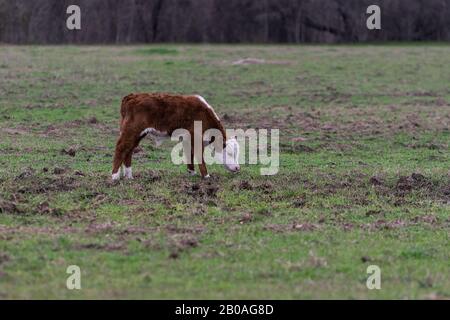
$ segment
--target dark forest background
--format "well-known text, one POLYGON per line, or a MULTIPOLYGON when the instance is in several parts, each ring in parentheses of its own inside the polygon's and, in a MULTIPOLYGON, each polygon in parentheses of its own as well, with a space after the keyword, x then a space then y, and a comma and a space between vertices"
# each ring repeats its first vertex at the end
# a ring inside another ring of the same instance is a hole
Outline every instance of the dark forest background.
POLYGON ((273 43, 325 42, 325 43, 371 41, 400 41, 431 40, 450 41, 450 0, 67 0, 0 0, 0 43, 123 43, 178 42, 273 43), (69 31, 66 27, 66 8, 72 4, 80 5, 82 13, 82 31, 69 31), (382 12, 382 31, 369 31, 366 26, 366 8, 372 4, 380 5, 382 12))

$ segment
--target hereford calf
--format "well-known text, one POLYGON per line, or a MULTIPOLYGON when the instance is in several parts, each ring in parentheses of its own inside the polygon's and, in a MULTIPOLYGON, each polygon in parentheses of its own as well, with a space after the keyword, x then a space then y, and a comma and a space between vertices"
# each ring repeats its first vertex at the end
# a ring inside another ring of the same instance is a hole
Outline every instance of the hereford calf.
MULTIPOLYGON (((215 129, 221 131, 223 144, 216 150, 224 165, 229 171, 237 172, 241 169, 238 163, 239 146, 235 138, 227 140, 225 131, 216 113, 203 97, 196 95, 190 96, 162 94, 142 94, 131 94, 123 98, 121 108, 120 135, 116 145, 112 174, 112 180, 120 180, 120 168, 124 164, 124 174, 126 178, 132 179, 132 171, 131 167, 133 151, 145 136, 152 135, 158 138, 170 137, 176 129, 185 129, 189 131, 191 138, 191 154, 186 154, 188 149, 184 149, 185 155, 189 161, 187 166, 189 173, 195 174, 194 161, 194 121, 201 121, 202 126, 201 141, 206 130, 215 129)), ((201 159, 197 159, 201 175, 204 179, 209 177, 203 157, 204 144, 201 144, 201 159)))

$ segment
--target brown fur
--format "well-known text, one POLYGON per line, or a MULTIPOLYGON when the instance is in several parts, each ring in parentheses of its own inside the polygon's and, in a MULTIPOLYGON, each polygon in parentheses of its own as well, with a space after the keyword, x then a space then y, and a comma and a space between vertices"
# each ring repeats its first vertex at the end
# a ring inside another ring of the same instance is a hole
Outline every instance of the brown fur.
MULTIPOLYGON (((121 113, 120 126, 121 134, 117 142, 116 147, 113 166, 113 174, 118 172, 120 166, 124 163, 126 167, 131 167, 133 150, 137 147, 142 138, 140 133, 147 128, 153 128, 159 131, 166 132, 170 136, 174 130, 183 128, 190 131, 192 140, 191 144, 193 147, 194 131, 194 121, 201 121, 203 133, 209 129, 217 129, 222 132, 223 140, 223 147, 225 147, 226 136, 225 131, 219 119, 217 119, 213 111, 200 101, 198 97, 194 96, 175 95, 156 93, 151 94, 143 93, 131 94, 123 98, 120 113, 121 113)), ((202 157, 199 165, 200 171, 203 177, 207 175, 207 170, 202 157)), ((193 159, 193 148, 191 148, 191 164, 188 165, 188 169, 194 170, 193 159)))

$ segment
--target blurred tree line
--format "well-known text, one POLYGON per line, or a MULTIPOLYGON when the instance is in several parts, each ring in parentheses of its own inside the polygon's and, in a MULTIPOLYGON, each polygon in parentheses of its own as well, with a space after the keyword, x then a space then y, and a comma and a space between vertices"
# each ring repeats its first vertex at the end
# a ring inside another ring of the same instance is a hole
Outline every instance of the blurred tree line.
POLYGON ((450 40, 450 0, 0 0, 0 42, 9 43, 121 43, 154 42, 196 42, 257 43, 339 42, 409 40, 450 40), (66 28, 66 9, 71 3, 81 6, 82 30, 72 32, 66 28), (380 5, 382 13, 382 31, 368 30, 366 26, 366 8, 373 4, 380 5))

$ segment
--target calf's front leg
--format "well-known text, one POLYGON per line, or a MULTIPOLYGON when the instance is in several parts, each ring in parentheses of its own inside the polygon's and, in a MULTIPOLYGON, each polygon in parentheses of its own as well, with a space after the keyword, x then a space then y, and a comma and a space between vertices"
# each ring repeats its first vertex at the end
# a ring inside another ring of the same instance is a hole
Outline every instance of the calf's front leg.
POLYGON ((131 163, 132 165, 132 158, 134 147, 127 155, 125 158, 124 165, 124 177, 127 179, 133 179, 132 170, 131 163))
POLYGON ((202 144, 201 149, 201 160, 199 164, 199 168, 201 175, 203 179, 207 179, 210 178, 210 175, 208 174, 206 165, 204 159, 204 148, 202 144))
POLYGON ((189 144, 189 142, 183 141, 183 148, 184 154, 186 158, 187 164, 187 169, 189 174, 193 176, 196 175, 194 163, 194 151, 189 144))
MULTIPOLYGON (((206 179, 210 177, 208 174, 206 165, 204 159, 204 149, 203 142, 200 146, 200 150, 195 150, 196 144, 195 146, 194 136, 192 136, 191 145, 195 147, 191 149, 192 155, 192 159, 195 158, 198 160, 200 173, 203 179, 206 179)), ((203 139, 200 140, 203 141, 203 139)), ((190 169, 189 166, 188 169, 190 169)))
POLYGON ((199 164, 199 167, 202 178, 206 179, 210 178, 210 175, 208 174, 206 164, 203 162, 199 164))

